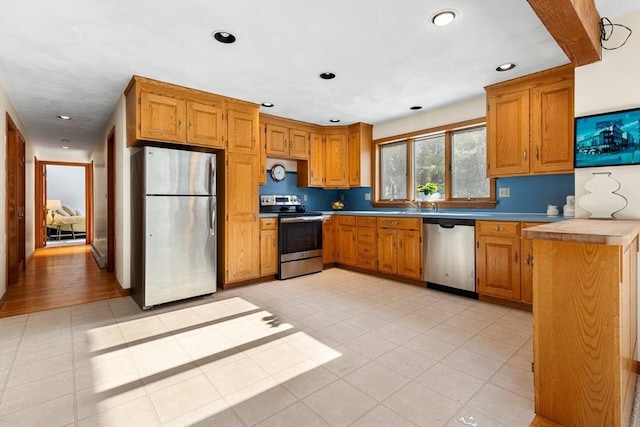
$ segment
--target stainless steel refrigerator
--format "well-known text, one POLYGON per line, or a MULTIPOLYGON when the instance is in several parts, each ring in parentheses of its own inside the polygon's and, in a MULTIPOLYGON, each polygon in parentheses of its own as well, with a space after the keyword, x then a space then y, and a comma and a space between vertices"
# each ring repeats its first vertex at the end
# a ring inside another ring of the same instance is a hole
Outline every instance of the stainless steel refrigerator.
POLYGON ((144 309, 160 304, 216 292, 217 269, 216 262, 217 239, 216 224, 216 161, 215 154, 151 147, 144 147, 131 156, 131 255, 131 294, 135 301, 144 309))

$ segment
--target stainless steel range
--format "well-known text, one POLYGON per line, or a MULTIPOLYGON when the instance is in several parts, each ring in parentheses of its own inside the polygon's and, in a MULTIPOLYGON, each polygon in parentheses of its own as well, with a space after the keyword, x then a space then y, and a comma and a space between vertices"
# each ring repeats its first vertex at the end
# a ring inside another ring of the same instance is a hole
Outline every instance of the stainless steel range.
POLYGON ((260 195, 261 213, 277 213, 279 218, 278 237, 278 246, 279 266, 276 278, 281 280, 321 271, 323 267, 322 258, 322 214, 318 212, 307 212, 298 195, 260 195))

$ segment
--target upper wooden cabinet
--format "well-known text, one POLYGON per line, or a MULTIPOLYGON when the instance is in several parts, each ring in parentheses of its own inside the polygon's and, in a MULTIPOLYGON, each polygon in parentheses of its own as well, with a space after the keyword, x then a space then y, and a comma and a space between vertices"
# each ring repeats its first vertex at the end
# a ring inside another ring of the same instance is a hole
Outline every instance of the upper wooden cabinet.
POLYGON ((259 122, 257 109, 240 103, 227 103, 228 125, 228 140, 227 149, 230 153, 258 155, 259 151, 258 147, 259 135, 259 122))
POLYGON ((372 125, 361 123, 352 124, 348 129, 348 183, 350 187, 358 187, 371 186, 372 181, 371 166, 372 136, 372 125))
POLYGON ((263 123, 259 123, 259 142, 260 144, 258 158, 258 168, 259 166, 258 175, 258 181, 259 185, 264 185, 267 183, 266 162, 266 125, 263 123))
POLYGON ((346 128, 335 128, 325 131, 325 188, 348 188, 349 182, 347 173, 348 169, 348 145, 347 132, 346 128))
POLYGON ((574 86, 573 67, 569 65, 560 67, 486 87, 487 101, 487 166, 488 176, 492 177, 571 172, 573 171, 573 154, 574 86))
POLYGON ((310 130, 306 124, 273 116, 262 114, 260 118, 261 123, 265 124, 266 155, 269 157, 274 157, 298 160, 307 160, 309 157, 309 136, 310 130))
POLYGON ((134 75, 125 92, 126 100, 127 146, 139 145, 146 141, 177 143, 216 149, 226 149, 228 127, 230 138, 234 138, 234 148, 238 145, 238 141, 242 139, 242 144, 252 144, 251 151, 257 147, 257 105, 197 90, 174 85, 134 75), (240 132, 235 121, 239 114, 250 115, 255 127, 246 131, 243 124, 240 132))
POLYGON ((193 144, 216 148, 224 148, 224 135, 226 135, 226 122, 224 119, 224 101, 220 100, 216 101, 212 100, 206 103, 191 101, 186 101, 187 125, 187 134, 186 143, 193 144))

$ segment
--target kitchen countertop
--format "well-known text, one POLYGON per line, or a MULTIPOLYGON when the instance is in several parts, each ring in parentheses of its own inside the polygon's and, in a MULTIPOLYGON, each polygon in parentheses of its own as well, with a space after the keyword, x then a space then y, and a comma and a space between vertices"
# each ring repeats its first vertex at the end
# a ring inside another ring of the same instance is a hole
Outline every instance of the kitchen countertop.
POLYGON ((565 220, 566 218, 562 216, 548 216, 543 213, 517 213, 479 212, 475 211, 471 212, 449 212, 445 211, 441 212, 422 212, 410 211, 323 211, 322 213, 326 215, 343 215, 366 216, 392 216, 416 218, 434 218, 457 219, 491 220, 504 221, 541 222, 556 222, 565 220))
POLYGON ((522 236, 528 239, 549 240, 557 240, 569 242, 588 243, 611 245, 624 245, 630 243, 640 232, 640 220, 607 220, 585 219, 572 219, 561 223, 546 224, 529 228, 522 230, 522 236))
MULTIPOLYGON (((491 212, 463 212, 459 211, 455 212, 448 212, 446 211, 433 213, 431 212, 402 211, 347 211, 321 211, 323 215, 342 215, 365 216, 387 216, 417 218, 427 218, 464 219, 507 221, 536 222, 557 222, 569 219, 562 216, 548 216, 543 213, 513 213, 491 212)), ((266 218, 277 217, 278 213, 260 213, 260 218, 266 218)))

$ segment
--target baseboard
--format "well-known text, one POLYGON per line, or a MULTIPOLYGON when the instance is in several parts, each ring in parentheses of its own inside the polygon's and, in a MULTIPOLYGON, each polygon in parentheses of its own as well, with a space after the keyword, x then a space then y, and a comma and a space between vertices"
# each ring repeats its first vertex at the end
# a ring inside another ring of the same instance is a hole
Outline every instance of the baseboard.
POLYGON ((118 281, 119 280, 115 279, 117 291, 122 297, 129 296, 131 295, 131 291, 130 288, 125 289, 122 286, 118 281))
POLYGON ((91 252, 99 267, 101 269, 105 268, 106 266, 107 259, 105 255, 101 253, 101 252, 93 242, 91 245, 91 252))
POLYGON ((4 296, 0 297, 0 309, 1 311, 3 307, 7 300, 7 290, 5 290, 4 296))

